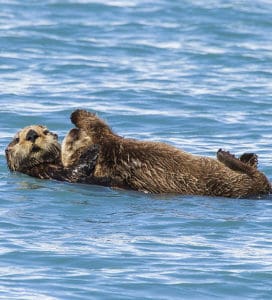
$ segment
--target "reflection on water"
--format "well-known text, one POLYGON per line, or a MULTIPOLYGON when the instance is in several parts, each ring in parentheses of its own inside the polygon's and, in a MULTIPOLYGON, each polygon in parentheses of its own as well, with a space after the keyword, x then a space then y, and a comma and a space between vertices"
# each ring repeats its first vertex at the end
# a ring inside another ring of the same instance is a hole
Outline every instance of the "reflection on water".
POLYGON ((143 0, 124 1, 106 0, 101 2, 84 0, 27 2, 15 1, 0 1, 0 87, 0 124, 0 275, 0 299, 190 299, 271 299, 271 197, 245 200, 168 195, 151 195, 96 186, 41 180, 8 171, 3 150, 18 130, 30 124, 44 124, 59 135, 61 140, 72 126, 69 116, 78 107, 98 113, 118 134, 128 137, 166 142, 195 154, 214 157, 220 147, 239 155, 245 152, 256 152, 259 156, 259 168, 271 178, 271 20, 272 9, 269 1, 259 0, 248 3, 241 1, 160 1, 153 3, 143 0))

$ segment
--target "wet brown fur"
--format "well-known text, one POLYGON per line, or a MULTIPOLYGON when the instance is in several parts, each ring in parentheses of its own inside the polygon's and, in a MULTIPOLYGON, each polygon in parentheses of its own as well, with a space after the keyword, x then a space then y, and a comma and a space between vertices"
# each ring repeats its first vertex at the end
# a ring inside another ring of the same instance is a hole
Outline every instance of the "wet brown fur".
POLYGON ((67 134, 62 143, 61 150, 61 159, 64 166, 70 166, 75 164, 80 156, 89 146, 93 144, 92 141, 91 137, 90 137, 83 131, 76 128, 72 128, 74 129, 70 130, 69 134, 67 134))
MULTIPOLYGON (((77 151, 94 144, 98 144, 100 149, 98 159, 95 167, 94 176, 98 178, 104 177, 111 178, 111 185, 113 186, 151 193, 174 193, 190 195, 199 195, 233 197, 247 197, 270 193, 271 186, 265 175, 258 170, 255 164, 251 162, 245 163, 252 155, 239 160, 225 152, 221 151, 218 152, 218 160, 207 157, 198 156, 185 152, 167 144, 158 142, 141 141, 132 139, 123 138, 117 135, 110 129, 108 125, 94 114, 83 110, 77 110, 71 116, 71 121, 75 124, 77 128, 72 129, 65 139, 62 145, 62 157, 73 157, 71 164, 77 156, 77 151), (83 136, 83 143, 80 142, 83 136)), ((65 162, 69 166, 69 160, 65 162)))

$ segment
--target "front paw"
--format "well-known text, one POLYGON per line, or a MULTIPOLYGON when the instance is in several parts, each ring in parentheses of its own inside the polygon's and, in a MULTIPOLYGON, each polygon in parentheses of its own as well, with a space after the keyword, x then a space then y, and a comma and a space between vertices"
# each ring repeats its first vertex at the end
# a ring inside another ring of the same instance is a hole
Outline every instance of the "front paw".
POLYGON ((96 161, 97 157, 98 157, 99 151, 100 148, 98 144, 95 144, 89 147, 81 154, 79 159, 79 163, 84 163, 94 161, 96 161))
POLYGON ((80 158, 79 159, 78 168, 87 176, 89 176, 93 171, 96 165, 96 163, 99 153, 99 149, 100 149, 99 145, 95 144, 94 144, 81 154, 80 158))

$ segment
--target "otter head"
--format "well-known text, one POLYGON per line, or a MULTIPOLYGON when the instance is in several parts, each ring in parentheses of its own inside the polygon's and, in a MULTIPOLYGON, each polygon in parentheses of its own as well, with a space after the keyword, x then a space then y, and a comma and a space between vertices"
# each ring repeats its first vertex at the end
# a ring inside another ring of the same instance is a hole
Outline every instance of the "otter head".
POLYGON ((24 128, 16 134, 14 138, 5 150, 8 166, 11 171, 22 171, 26 170, 43 163, 56 163, 60 162, 60 145, 58 142, 58 136, 48 130, 45 126, 37 125, 32 125, 24 128))
POLYGON ((61 156, 62 162, 65 167, 71 166, 77 163, 82 153, 92 145, 93 145, 93 141, 91 137, 83 130, 75 128, 72 128, 68 133, 64 139, 61 146, 61 156))

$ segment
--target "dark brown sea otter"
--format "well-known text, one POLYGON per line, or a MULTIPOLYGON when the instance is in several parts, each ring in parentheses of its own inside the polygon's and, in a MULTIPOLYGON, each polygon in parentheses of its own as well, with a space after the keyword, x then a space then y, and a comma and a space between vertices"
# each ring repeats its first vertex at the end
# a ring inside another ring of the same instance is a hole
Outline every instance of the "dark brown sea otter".
POLYGON ((91 180, 95 178, 109 178, 108 184, 117 187, 152 193, 174 193, 190 195, 199 195, 233 197, 237 198, 255 196, 267 194, 271 191, 270 183, 264 174, 256 168, 256 156, 252 154, 246 154, 239 160, 227 152, 219 150, 217 155, 218 160, 206 157, 198 156, 182 151, 174 147, 164 143, 144 141, 123 138, 115 134, 108 125, 94 114, 83 110, 78 110, 71 114, 71 121, 78 127, 72 129, 65 138, 62 145, 62 156, 65 167, 75 164, 80 154, 93 145, 99 145, 99 153, 91 180))
MULTIPOLYGON (((37 125, 32 125, 25 128, 18 132, 11 143, 6 147, 6 157, 9 169, 12 171, 17 171, 32 176, 43 179, 53 179, 71 182, 85 182, 85 179, 88 175, 88 180, 91 181, 91 174, 95 165, 98 152, 98 148, 97 145, 93 145, 87 149, 82 155, 78 156, 77 165, 70 164, 68 168, 64 166, 61 161, 61 147, 58 141, 57 135, 49 131, 45 126, 37 125)), ((93 183, 97 183, 95 179, 93 183)))

